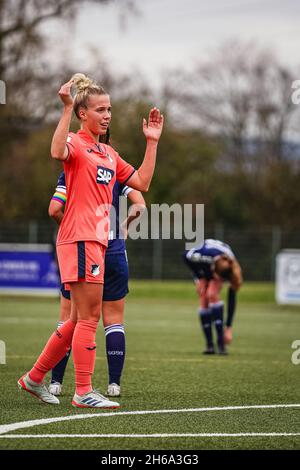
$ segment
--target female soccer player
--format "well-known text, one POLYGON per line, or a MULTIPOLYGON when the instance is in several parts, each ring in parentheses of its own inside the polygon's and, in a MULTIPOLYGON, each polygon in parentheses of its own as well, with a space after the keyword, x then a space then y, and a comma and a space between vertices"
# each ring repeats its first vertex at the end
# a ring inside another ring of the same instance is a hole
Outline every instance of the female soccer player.
POLYGON ((113 187, 116 180, 142 192, 148 191, 154 172, 158 142, 163 128, 163 117, 157 107, 150 110, 148 122, 143 118, 143 130, 147 143, 144 159, 138 171, 125 162, 111 146, 98 142, 106 139, 111 116, 110 98, 104 89, 82 74, 77 74, 60 88, 59 95, 65 107, 52 140, 51 151, 52 158, 63 161, 68 191, 68 198, 64 215, 57 237, 57 253, 62 283, 70 283, 71 296, 76 308, 69 319, 51 336, 42 353, 31 370, 19 379, 18 384, 20 388, 27 391, 46 403, 59 404, 58 398, 51 394, 43 383, 44 376, 64 357, 71 347, 75 371, 75 393, 71 404, 76 407, 103 408, 119 407, 118 403, 111 401, 93 389, 91 380, 94 369, 96 354, 95 340, 97 327, 100 317, 103 290, 104 258, 108 240, 109 218, 113 187), (69 132, 73 109, 81 124, 81 128, 76 134, 69 132), (74 101, 71 95, 71 89, 73 85, 78 89, 74 101))
MULTIPOLYGON (((119 232, 119 199, 121 195, 129 198, 132 204, 127 219, 123 221, 121 229, 126 232, 131 222, 141 216, 146 207, 144 198, 140 192, 116 182, 113 189, 113 197, 112 206, 114 210, 112 214, 116 219, 112 222, 105 260, 104 286, 102 308, 102 317, 106 338, 106 348, 109 377, 109 383, 107 391, 107 396, 120 396, 120 383, 125 357, 125 341, 124 318, 125 297, 128 292, 128 265, 124 238, 119 232)), ((67 191, 64 172, 62 172, 59 177, 56 190, 49 204, 49 214, 60 226, 63 216, 63 210, 67 197, 67 191)), ((63 379, 70 353, 67 353, 65 357, 53 368, 49 392, 58 397, 61 393, 63 379)), ((62 284, 61 295, 61 305, 59 326, 69 319, 71 312, 70 292, 62 284)))
POLYGON ((200 246, 190 250, 186 250, 184 254, 184 260, 193 273, 196 289, 200 303, 199 316, 204 334, 206 339, 207 347, 203 354, 215 354, 215 348, 213 343, 212 326, 213 322, 216 328, 218 349, 219 354, 228 354, 224 344, 230 344, 232 340, 232 323, 236 305, 236 293, 241 286, 242 282, 242 270, 237 260, 230 247, 226 244, 218 240, 211 239, 207 239, 200 246), (220 294, 224 281, 228 281, 230 285, 228 292, 228 305, 226 327, 224 332, 223 328, 223 314, 224 304, 220 298, 220 294))

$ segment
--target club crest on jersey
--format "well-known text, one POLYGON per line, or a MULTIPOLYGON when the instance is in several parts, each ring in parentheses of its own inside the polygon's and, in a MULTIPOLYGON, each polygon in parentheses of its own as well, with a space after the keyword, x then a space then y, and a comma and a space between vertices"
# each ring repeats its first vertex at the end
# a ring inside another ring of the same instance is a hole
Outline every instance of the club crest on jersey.
POLYGON ((108 185, 112 179, 114 175, 114 171, 101 166, 97 166, 97 176, 96 180, 98 184, 103 184, 108 185))
MULTIPOLYGON (((109 159, 111 163, 113 163, 113 159, 111 157, 108 152, 107 152, 102 148, 100 144, 95 144, 99 152, 109 159)), ((91 150, 87 150, 89 151, 87 152, 94 151, 90 149, 91 150)))
POLYGON ((93 276, 96 276, 100 274, 100 266, 96 264, 92 264, 94 265, 91 265, 91 272, 93 276))

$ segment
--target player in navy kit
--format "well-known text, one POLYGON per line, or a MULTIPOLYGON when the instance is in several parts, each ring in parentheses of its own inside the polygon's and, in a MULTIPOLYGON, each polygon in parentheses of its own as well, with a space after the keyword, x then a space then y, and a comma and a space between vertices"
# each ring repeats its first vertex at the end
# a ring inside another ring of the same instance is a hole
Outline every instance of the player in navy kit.
MULTIPOLYGON (((120 396, 120 383, 125 357, 125 343, 124 316, 125 298, 128 292, 128 265, 125 246, 125 240, 129 224, 143 213, 145 206, 144 198, 140 192, 120 183, 116 182, 113 189, 113 197, 111 217, 112 221, 107 251, 105 257, 105 263, 104 286, 102 308, 102 316, 106 339, 106 345, 109 379, 109 383, 107 391, 107 396, 120 396), (130 207, 128 217, 122 224, 123 238, 119 234, 119 196, 126 196, 134 204, 130 207)), ((63 171, 59 177, 56 189, 49 206, 49 215, 59 224, 63 217, 63 208, 67 198, 67 190, 63 171)), ((69 352, 52 371, 51 383, 48 388, 52 394, 60 395, 64 373, 69 357, 69 352)), ((61 301, 60 324, 69 318, 71 309, 70 292, 62 284, 61 293, 61 301)))
POLYGON ((218 350, 219 354, 227 354, 227 352, 225 344, 230 344, 232 340, 232 326, 233 318, 236 306, 236 293, 241 286, 242 282, 242 270, 229 245, 218 240, 210 239, 206 239, 204 243, 193 249, 184 251, 184 260, 192 272, 200 304, 199 312, 199 316, 206 341, 207 347, 203 354, 215 354, 215 348, 213 340, 212 324, 216 329, 218 350), (223 325, 223 317, 224 303, 220 298, 220 292, 225 281, 229 282, 227 317, 225 331, 223 325))

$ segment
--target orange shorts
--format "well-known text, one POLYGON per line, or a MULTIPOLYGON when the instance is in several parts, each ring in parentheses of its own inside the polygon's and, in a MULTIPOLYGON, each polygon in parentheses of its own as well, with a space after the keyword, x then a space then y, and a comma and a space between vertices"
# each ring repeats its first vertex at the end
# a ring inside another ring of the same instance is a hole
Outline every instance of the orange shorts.
POLYGON ((68 283, 82 281, 104 284, 104 265, 106 247, 100 243, 95 241, 80 241, 77 242, 59 245, 56 247, 60 273, 62 283, 68 283))

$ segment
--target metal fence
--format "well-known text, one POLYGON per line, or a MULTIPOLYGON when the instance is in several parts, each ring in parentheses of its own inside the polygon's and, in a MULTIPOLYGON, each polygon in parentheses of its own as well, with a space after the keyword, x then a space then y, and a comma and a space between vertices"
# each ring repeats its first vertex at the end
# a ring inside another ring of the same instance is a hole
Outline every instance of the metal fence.
MULTIPOLYGON (((226 242, 231 246, 242 267, 245 280, 258 281, 274 281, 276 254, 282 249, 300 249, 300 232, 287 232, 279 227, 265 227, 243 230, 232 229, 219 224, 213 227, 205 227, 205 238, 216 238, 226 242)), ((191 275, 182 260, 182 254, 184 250, 185 240, 135 240, 127 239, 127 249, 131 279, 189 279, 191 275)), ((51 220, 43 222, 32 221, 26 222, 0 223, 0 243, 51 243, 55 246, 56 227, 51 220)))

